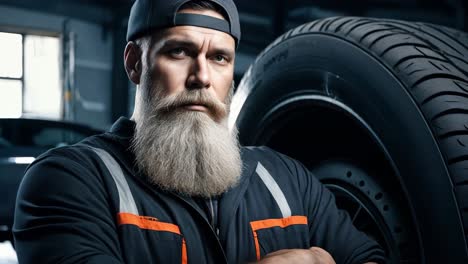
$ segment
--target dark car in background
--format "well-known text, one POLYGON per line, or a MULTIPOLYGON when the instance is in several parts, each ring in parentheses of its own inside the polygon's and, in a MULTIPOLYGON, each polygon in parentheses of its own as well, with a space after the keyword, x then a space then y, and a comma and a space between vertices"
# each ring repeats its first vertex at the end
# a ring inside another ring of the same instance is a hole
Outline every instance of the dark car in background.
POLYGON ((25 170, 30 163, 34 161, 37 156, 51 148, 73 144, 80 141, 86 137, 96 134, 101 133, 101 131, 87 126, 61 121, 40 120, 34 119, 0 119, 0 242, 8 240, 11 240, 11 229, 13 221, 14 207, 17 191, 25 170))

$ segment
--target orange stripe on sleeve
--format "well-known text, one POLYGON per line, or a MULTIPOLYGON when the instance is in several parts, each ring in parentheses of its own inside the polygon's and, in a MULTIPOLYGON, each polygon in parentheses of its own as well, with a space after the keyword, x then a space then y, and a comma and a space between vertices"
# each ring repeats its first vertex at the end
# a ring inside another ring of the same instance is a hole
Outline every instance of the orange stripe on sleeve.
POLYGON ((138 226, 139 228, 152 230, 159 231, 164 231, 174 233, 181 235, 180 229, 177 225, 158 221, 155 217, 141 216, 128 213, 118 213, 117 220, 119 225, 123 225, 128 224, 138 226))

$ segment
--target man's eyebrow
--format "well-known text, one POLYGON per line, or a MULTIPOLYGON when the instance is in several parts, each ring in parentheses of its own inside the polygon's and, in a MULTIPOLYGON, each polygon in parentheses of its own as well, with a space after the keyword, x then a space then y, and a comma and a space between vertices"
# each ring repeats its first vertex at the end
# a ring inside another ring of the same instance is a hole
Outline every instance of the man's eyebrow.
POLYGON ((194 42, 189 40, 173 39, 167 39, 169 40, 165 40, 163 44, 163 48, 165 46, 180 46, 193 47, 197 47, 197 44, 194 42))
MULTIPOLYGON (((174 39, 169 39, 164 41, 164 43, 162 47, 169 47, 180 46, 197 49, 198 45, 194 42, 190 40, 181 39, 177 39, 173 38, 174 39)), ((210 53, 222 54, 228 56, 233 57, 235 53, 234 51, 227 48, 218 47, 214 47, 210 53)))

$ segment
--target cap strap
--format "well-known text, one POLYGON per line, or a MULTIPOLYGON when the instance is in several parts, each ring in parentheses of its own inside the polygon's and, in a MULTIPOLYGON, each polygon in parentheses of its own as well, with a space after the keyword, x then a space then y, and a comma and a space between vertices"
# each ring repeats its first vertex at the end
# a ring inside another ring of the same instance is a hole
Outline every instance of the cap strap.
POLYGON ((188 25, 209 28, 221 31, 231 35, 230 26, 228 21, 210 16, 203 15, 190 13, 176 13, 174 20, 174 26, 188 25))

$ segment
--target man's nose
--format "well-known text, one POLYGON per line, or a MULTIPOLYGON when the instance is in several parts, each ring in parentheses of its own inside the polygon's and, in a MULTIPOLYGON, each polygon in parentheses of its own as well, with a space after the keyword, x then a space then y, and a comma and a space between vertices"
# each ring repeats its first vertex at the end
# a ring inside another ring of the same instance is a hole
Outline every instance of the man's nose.
POLYGON ((196 89, 209 88, 211 85, 209 70, 208 66, 209 67, 207 59, 203 56, 200 56, 195 59, 194 60, 190 74, 187 79, 187 85, 186 85, 188 89, 196 89))

